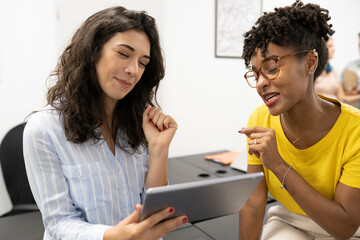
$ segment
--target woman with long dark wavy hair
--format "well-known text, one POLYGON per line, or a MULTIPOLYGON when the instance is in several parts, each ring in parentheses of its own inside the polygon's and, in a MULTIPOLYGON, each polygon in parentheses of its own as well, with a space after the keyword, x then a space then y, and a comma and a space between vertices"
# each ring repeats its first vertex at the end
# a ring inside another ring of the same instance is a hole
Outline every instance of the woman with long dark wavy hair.
POLYGON ((153 104, 160 81, 164 76, 164 68, 158 33, 154 19, 142 11, 133 11, 120 7, 113 7, 95 13, 82 24, 61 56, 51 79, 56 81, 49 89, 47 96, 48 105, 43 109, 34 113, 29 117, 24 133, 24 154, 27 172, 31 188, 42 215, 45 228, 44 239, 158 239, 187 221, 186 215, 165 221, 161 221, 174 212, 174 208, 167 208, 138 223, 146 188, 167 185, 167 162, 169 146, 177 129, 177 123, 172 117, 163 113, 153 104))

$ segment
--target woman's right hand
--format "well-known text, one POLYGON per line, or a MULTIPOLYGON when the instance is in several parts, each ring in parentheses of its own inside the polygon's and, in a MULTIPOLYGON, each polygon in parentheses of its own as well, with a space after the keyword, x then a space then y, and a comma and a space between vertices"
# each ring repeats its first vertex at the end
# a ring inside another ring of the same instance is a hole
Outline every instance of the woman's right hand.
POLYGON ((255 154, 259 158, 260 158, 263 165, 264 166, 273 172, 280 166, 286 165, 285 172, 288 166, 282 158, 278 150, 276 138, 276 134, 274 129, 255 126, 251 127, 242 129, 239 133, 244 134, 250 139, 248 143, 249 147, 248 151, 250 155, 255 154))
POLYGON ((161 222, 162 220, 171 215, 174 211, 174 209, 170 207, 156 213, 150 216, 144 220, 139 223, 142 206, 139 204, 137 204, 134 212, 115 226, 107 230, 104 235, 104 240, 134 240, 141 239, 158 240, 169 232, 177 228, 187 222, 187 216, 182 216, 174 218, 161 222))

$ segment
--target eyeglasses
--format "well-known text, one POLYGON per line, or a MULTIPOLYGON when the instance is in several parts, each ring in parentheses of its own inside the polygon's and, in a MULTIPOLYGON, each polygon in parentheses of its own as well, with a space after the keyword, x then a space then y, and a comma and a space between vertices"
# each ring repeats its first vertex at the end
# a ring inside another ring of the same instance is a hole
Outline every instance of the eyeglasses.
MULTIPOLYGON (((285 58, 291 57, 300 54, 309 52, 309 50, 305 50, 297 52, 278 57, 271 58, 267 60, 263 63, 258 71, 254 70, 253 70, 246 72, 244 76, 246 80, 250 87, 255 88, 257 84, 260 74, 265 78, 268 80, 274 80, 278 76, 280 72, 280 68, 278 64, 279 61, 285 58)), ((312 52, 317 55, 317 53, 315 49, 313 49, 312 52)))

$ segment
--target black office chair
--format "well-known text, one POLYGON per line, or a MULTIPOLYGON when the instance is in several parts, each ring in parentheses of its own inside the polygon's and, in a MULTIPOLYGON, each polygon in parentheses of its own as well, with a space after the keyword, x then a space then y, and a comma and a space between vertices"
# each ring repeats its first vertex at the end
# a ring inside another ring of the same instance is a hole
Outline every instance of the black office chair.
POLYGON ((1 143, 0 148, 0 161, 4 179, 6 187, 10 197, 13 206, 12 210, 1 217, 18 214, 39 210, 33 197, 28 181, 26 173, 24 160, 23 153, 23 134, 25 123, 23 123, 18 125, 13 128, 6 134, 1 143))

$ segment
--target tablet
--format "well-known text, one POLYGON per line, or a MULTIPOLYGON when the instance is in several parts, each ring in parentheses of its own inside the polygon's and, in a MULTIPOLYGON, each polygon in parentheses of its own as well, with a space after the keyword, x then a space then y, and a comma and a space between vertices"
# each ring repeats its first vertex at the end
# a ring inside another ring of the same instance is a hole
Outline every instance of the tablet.
POLYGON ((151 188, 147 190, 140 218, 141 221, 154 213, 171 206, 176 210, 169 218, 176 217, 182 215, 187 215, 189 222, 194 223, 214 218, 239 212, 241 208, 256 187, 263 178, 263 172, 235 176, 198 181, 151 188))

